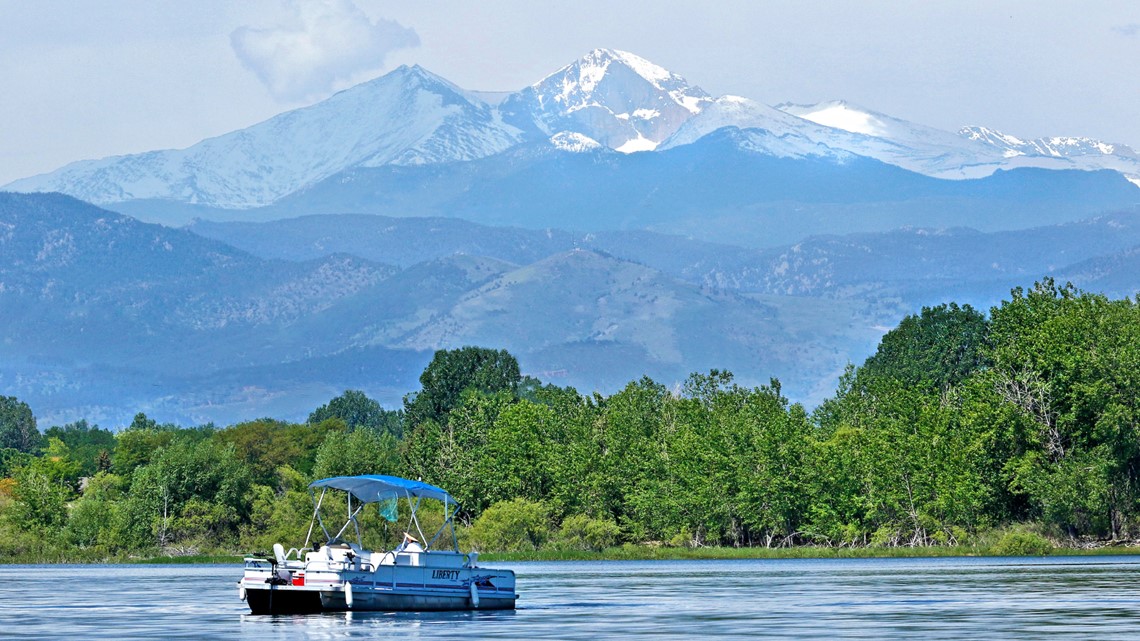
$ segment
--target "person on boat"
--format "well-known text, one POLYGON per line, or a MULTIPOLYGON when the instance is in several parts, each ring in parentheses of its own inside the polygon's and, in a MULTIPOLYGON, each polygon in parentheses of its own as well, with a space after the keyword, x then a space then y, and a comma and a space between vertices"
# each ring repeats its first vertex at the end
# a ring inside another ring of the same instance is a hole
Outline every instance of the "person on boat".
POLYGON ((405 532, 403 541, 395 550, 397 553, 406 551, 413 552, 422 552, 423 549, 418 540, 409 533, 405 532))

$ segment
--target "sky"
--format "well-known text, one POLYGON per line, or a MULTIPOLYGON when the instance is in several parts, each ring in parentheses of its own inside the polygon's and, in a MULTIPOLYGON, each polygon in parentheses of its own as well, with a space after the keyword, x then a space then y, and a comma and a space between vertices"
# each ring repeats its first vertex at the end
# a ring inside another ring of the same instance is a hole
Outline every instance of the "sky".
POLYGON ((0 184, 54 169, 75 160, 187 146, 314 102, 404 64, 418 64, 469 90, 512 91, 531 84, 598 46, 630 51, 671 70, 714 95, 736 94, 771 104, 841 99, 893 116, 949 130, 980 124, 1020 137, 1087 136, 1140 148, 1140 3, 1135 0, 948 0, 933 3, 896 0, 722 0, 712 3, 690 1, 554 0, 246 0, 240 3, 218 0, 0 0, 0 184))

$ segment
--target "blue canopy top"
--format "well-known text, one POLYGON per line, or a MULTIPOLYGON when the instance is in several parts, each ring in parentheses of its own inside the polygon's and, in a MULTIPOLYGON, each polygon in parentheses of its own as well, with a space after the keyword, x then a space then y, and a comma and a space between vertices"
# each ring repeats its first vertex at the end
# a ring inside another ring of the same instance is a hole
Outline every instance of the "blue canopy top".
POLYGON ((378 502, 394 498, 407 496, 427 498, 457 504, 457 501, 441 488, 425 483, 392 476, 380 475, 361 475, 336 477, 318 480, 310 484, 309 488, 331 488, 349 492, 360 501, 365 503, 378 502))

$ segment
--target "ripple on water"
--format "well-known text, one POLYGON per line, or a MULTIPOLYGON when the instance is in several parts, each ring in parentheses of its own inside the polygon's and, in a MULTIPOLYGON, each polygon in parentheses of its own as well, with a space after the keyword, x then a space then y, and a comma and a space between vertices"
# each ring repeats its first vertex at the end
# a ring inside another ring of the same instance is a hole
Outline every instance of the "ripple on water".
POLYGON ((762 637, 788 639, 904 639, 918 638, 1025 639, 1128 639, 1140 636, 1140 598, 1136 592, 1140 558, 987 559, 766 560, 525 563, 499 564, 516 570, 521 598, 517 611, 432 613, 345 613, 286 616, 252 616, 236 596, 239 566, 0 566, 0 637, 27 639, 324 639, 617 639, 640 638, 669 639, 762 637))

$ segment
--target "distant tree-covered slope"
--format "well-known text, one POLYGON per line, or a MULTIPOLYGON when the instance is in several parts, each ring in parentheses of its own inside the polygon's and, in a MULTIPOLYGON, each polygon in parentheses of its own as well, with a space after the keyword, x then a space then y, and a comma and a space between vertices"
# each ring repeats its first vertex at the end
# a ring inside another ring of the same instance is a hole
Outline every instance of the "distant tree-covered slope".
POLYGON ((694 367, 710 366, 725 358, 743 380, 779 373, 796 393, 815 394, 841 369, 848 352, 872 346, 885 311, 857 302, 814 306, 810 301, 756 298, 712 290, 651 267, 592 250, 560 252, 523 264, 472 255, 449 255, 400 269, 339 252, 299 261, 261 258, 185 231, 144 223, 61 196, 8 194, 0 221, 5 228, 0 307, 7 322, 0 329, 0 387, 32 402, 59 423, 82 418, 121 425, 140 409, 180 420, 229 420, 277 411, 294 417, 314 400, 346 388, 363 389, 393 405, 435 349, 494 342, 516 353, 524 370, 588 390, 605 390, 644 372, 678 382, 694 367), (837 323, 817 335, 804 332, 804 313, 837 323))
POLYGON ((316 216, 259 225, 196 224, 217 239, 146 223, 57 195, 0 195, 0 313, 0 391, 29 399, 59 423, 78 419, 126 421, 137 409, 169 413, 170 418, 222 421, 274 411, 285 417, 304 416, 312 401, 345 389, 363 389, 393 407, 435 349, 477 344, 502 346, 517 355, 525 373, 586 390, 610 390, 643 373, 677 384, 694 369, 728 367, 746 384, 781 377, 786 395, 811 403, 824 399, 847 362, 869 354, 881 332, 911 310, 950 297, 985 308, 1030 274, 1069 274, 1078 285, 1103 283, 1109 293, 1128 295, 1138 287, 1127 253, 1140 242, 1135 214, 1123 212, 1082 222, 1011 232, 909 229, 883 233, 809 238, 791 246, 760 250, 638 230, 585 233, 488 227, 451 219, 387 219, 364 216, 316 216))

